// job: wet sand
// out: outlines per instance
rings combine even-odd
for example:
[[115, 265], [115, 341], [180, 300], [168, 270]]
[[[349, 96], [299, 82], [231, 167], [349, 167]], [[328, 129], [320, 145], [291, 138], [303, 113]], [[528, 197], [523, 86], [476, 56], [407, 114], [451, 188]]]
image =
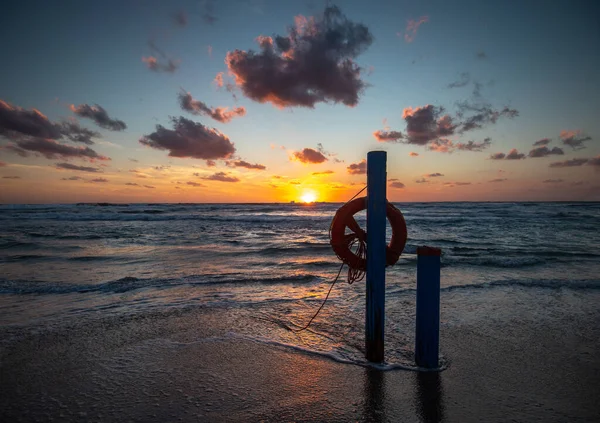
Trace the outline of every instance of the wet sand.
[[339, 363], [327, 358], [243, 339], [229, 332], [231, 313], [228, 309], [210, 310], [197, 309], [173, 312], [147, 317], [108, 317], [42, 332], [23, 334], [14, 329], [3, 331], [0, 367], [0, 421], [21, 421], [309, 421], [472, 422], [539, 421], [548, 422], [599, 421], [598, 391], [600, 387], [599, 324], [596, 314], [561, 315], [542, 322], [522, 317], [511, 321], [490, 319], [490, 325], [484, 328], [478, 322], [442, 327], [442, 350], [449, 367], [441, 373], [420, 373], [398, 370], [385, 372], [353, 365]]

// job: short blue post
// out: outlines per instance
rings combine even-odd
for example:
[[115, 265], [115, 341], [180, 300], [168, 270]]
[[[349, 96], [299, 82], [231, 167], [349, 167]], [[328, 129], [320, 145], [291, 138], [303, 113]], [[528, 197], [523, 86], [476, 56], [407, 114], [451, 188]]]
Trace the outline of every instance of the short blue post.
[[433, 369], [438, 367], [439, 339], [440, 301], [440, 263], [441, 249], [430, 247], [419, 247], [417, 250], [417, 282], [415, 360], [417, 365], [421, 367]]
[[372, 151], [367, 154], [367, 235], [366, 278], [366, 316], [365, 337], [366, 357], [369, 362], [384, 362], [384, 337], [385, 303], [386, 231], [386, 210], [387, 206], [386, 193], [386, 166], [387, 154], [383, 151]]

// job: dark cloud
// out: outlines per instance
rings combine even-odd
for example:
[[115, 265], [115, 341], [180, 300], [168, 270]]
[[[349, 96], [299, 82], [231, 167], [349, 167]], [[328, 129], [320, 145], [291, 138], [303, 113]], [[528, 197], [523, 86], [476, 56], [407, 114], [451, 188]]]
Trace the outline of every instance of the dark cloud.
[[187, 14], [183, 11], [179, 11], [178, 13], [174, 15], [174, 20], [175, 24], [181, 27], [185, 27], [188, 23], [188, 19]]
[[498, 179], [494, 179], [487, 182], [493, 183], [497, 183], [507, 181], [507, 178], [496, 178]]
[[204, 22], [210, 25], [214, 24], [217, 20], [214, 11], [214, 0], [201, 0], [200, 2], [201, 12], [201, 16]]
[[21, 177], [19, 176], [3, 176], [3, 179], [21, 179]]
[[332, 174], [335, 172], [331, 170], [325, 170], [327, 171], [317, 172], [313, 172], [312, 175], [321, 175]]
[[204, 184], [191, 181], [187, 181], [189, 182], [186, 182], [186, 184], [191, 186], [198, 187], [203, 187], [207, 186], [205, 185]]
[[533, 143], [533, 146], [543, 146], [548, 145], [551, 141], [551, 139], [547, 138], [543, 138]]
[[454, 147], [459, 150], [464, 151], [471, 151], [480, 152], [487, 148], [491, 145], [491, 138], [487, 137], [481, 142], [468, 141], [467, 143], [460, 142], [455, 144]]
[[469, 84], [471, 80], [470, 74], [467, 72], [462, 72], [459, 79], [458, 80], [453, 82], [448, 85], [448, 88], [456, 88], [463, 87]]
[[85, 179], [84, 178], [77, 176], [70, 176], [72, 177], [65, 178], [61, 178], [61, 180], [70, 181], [81, 180]]
[[415, 183], [429, 183], [430, 181], [424, 178], [419, 179], [415, 180]]
[[389, 184], [389, 186], [392, 188], [401, 189], [405, 188], [405, 185], [402, 183], [398, 181], [394, 181]]
[[519, 153], [517, 149], [511, 149], [507, 155], [506, 154], [505, 160], [518, 160], [526, 158], [524, 153]]
[[487, 58], [488, 57], [486, 53], [483, 51], [478, 51], [476, 54], [476, 58], [482, 60]]
[[348, 173], [354, 175], [362, 174], [366, 174], [367, 166], [366, 160], [364, 159], [357, 163], [350, 164], [347, 168]]
[[586, 158], [573, 158], [575, 159], [564, 160], [566, 161], [554, 162], [549, 164], [549, 167], [554, 168], [572, 167], [581, 166], [585, 164], [590, 160]]
[[78, 142], [90, 145], [94, 144], [91, 138], [94, 137], [100, 137], [100, 134], [97, 132], [80, 126], [77, 122], [70, 121], [66, 121], [59, 124], [58, 125], [61, 134], [65, 136], [69, 139], [74, 142]]
[[209, 160], [211, 159], [207, 160], [206, 159], [206, 164], [208, 167], [212, 167], [216, 166], [216, 162], [213, 160]]
[[60, 138], [62, 134], [59, 127], [50, 121], [46, 116], [36, 109], [28, 110], [10, 104], [4, 101], [0, 100], [0, 134], [9, 138], [14, 138], [13, 133], [17, 133], [21, 135], [44, 138], [56, 139]]
[[155, 189], [155, 188], [154, 186], [146, 185], [142, 185], [146, 188], [151, 189]]
[[89, 182], [96, 183], [104, 183], [108, 182], [108, 180], [104, 178], [95, 178], [97, 179], [93, 179], [89, 180]]
[[591, 166], [593, 166], [597, 168], [600, 168], [600, 155], [598, 156], [597, 156], [588, 160], [587, 164]]
[[401, 138], [402, 140], [403, 136], [401, 132], [397, 131], [390, 131], [378, 130], [373, 133], [374, 136], [377, 141], [382, 142], [398, 142]]
[[129, 183], [125, 183], [125, 185], [130, 186], [140, 186], [139, 184], [135, 183], [127, 182]]
[[565, 181], [562, 179], [548, 179], [541, 182], [546, 183], [561, 183]]
[[405, 42], [409, 43], [413, 42], [416, 36], [419, 26], [429, 21], [429, 16], [423, 16], [416, 20], [408, 20], [404, 35]]
[[243, 116], [247, 113], [245, 107], [236, 107], [231, 110], [227, 107], [210, 107], [198, 100], [194, 100], [190, 93], [186, 92], [183, 92], [178, 95], [180, 105], [182, 109], [196, 115], [203, 115], [208, 116], [222, 123], [229, 123], [233, 118]]
[[225, 182], [238, 182], [239, 180], [240, 179], [234, 176], [230, 176], [224, 172], [218, 172], [209, 176], [205, 176], [201, 179], [218, 181]]
[[499, 152], [501, 153], [495, 153], [491, 154], [489, 158], [493, 160], [501, 160], [505, 158], [506, 156], [506, 154]]
[[444, 175], [440, 173], [430, 173], [432, 174], [428, 174], [422, 175], [425, 177], [443, 177]]
[[93, 160], [110, 160], [110, 158], [100, 155], [95, 151], [88, 147], [76, 147], [62, 144], [50, 139], [38, 138], [30, 138], [22, 140], [16, 140], [17, 147], [13, 150], [20, 154], [24, 151], [30, 151], [42, 154], [44, 156], [49, 159], [53, 159], [59, 157], [67, 158], [70, 157], [78, 157]]
[[179, 65], [179, 61], [171, 59], [167, 59], [167, 63], [166, 64], [159, 62], [157, 58], [153, 56], [146, 57], [142, 57], [142, 60], [146, 65], [149, 69], [155, 72], [161, 72], [174, 73], [178, 69]]
[[322, 163], [328, 160], [322, 152], [309, 148], [305, 148], [301, 151], [297, 152], [293, 152], [293, 157], [297, 160], [303, 163], [308, 163], [317, 164]]
[[228, 137], [215, 129], [206, 127], [199, 123], [196, 123], [183, 117], [172, 118], [173, 129], [168, 129], [160, 125], [156, 125], [156, 131], [139, 139], [140, 143], [159, 150], [169, 150], [169, 156], [173, 157], [205, 159], [205, 160], [224, 159], [230, 158], [235, 152], [235, 147]]
[[248, 162], [241, 160], [237, 160], [235, 161], [231, 161], [227, 162], [227, 166], [234, 167], [241, 167], [249, 169], [260, 170], [265, 170], [266, 166], [256, 163], [257, 164], [252, 164]]
[[72, 112], [81, 117], [91, 119], [99, 126], [106, 129], [114, 131], [124, 131], [128, 126], [121, 120], [110, 118], [106, 110], [97, 104], [93, 105], [83, 104], [76, 106], [73, 103], [70, 107]]
[[101, 170], [97, 168], [92, 167], [80, 166], [74, 165], [70, 163], [56, 163], [56, 167], [60, 169], [74, 170], [79, 171], [94, 173], [98, 173], [102, 171]]
[[528, 154], [529, 157], [533, 158], [546, 157], [550, 155], [564, 155], [564, 151], [560, 148], [558, 147], [554, 147], [551, 149], [544, 145], [543, 146], [532, 149]]
[[[458, 104], [459, 111], [458, 116], [465, 119], [460, 124], [459, 132], [462, 133], [476, 129], [480, 129], [489, 124], [495, 124], [500, 117], [512, 118], [519, 116], [518, 110], [505, 107], [500, 110], [493, 109], [490, 105], [474, 105], [467, 102], [462, 102]], [[465, 117], [466, 112], [473, 113], [469, 116]]]
[[444, 111], [443, 107], [438, 107], [431, 105], [414, 108], [410, 107], [403, 109], [403, 117], [407, 123], [406, 134], [406, 139], [405, 143], [420, 145], [426, 145], [427, 143], [440, 137], [448, 136], [453, 134], [456, 127], [453, 123], [452, 118], [448, 115], [441, 115]]
[[458, 186], [462, 186], [471, 185], [471, 182], [455, 182], [453, 183], [457, 185]]
[[563, 144], [570, 146], [573, 150], [577, 150], [585, 148], [584, 143], [593, 139], [589, 136], [583, 135], [580, 130], [575, 130], [573, 131], [561, 131], [560, 136]]
[[229, 70], [235, 77], [235, 81], [248, 98], [262, 103], [269, 102], [278, 107], [313, 107], [320, 102], [340, 102], [348, 106], [355, 106], [367, 84], [361, 79], [361, 68], [352, 60], [369, 47], [373, 40], [368, 28], [362, 24], [349, 21], [336, 6], [330, 6], [325, 9], [323, 16], [315, 18], [296, 17], [295, 26], [290, 28], [286, 36], [265, 37], [261, 36], [257, 38], [260, 48], [260, 52], [236, 50], [227, 53], [226, 60]]

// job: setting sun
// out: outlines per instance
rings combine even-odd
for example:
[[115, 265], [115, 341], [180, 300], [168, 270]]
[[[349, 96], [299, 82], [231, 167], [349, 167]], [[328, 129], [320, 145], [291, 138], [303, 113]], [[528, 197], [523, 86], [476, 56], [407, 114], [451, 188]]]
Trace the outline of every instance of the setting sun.
[[305, 192], [301, 197], [301, 201], [305, 203], [312, 203], [316, 201], [317, 197], [315, 193], [313, 192]]

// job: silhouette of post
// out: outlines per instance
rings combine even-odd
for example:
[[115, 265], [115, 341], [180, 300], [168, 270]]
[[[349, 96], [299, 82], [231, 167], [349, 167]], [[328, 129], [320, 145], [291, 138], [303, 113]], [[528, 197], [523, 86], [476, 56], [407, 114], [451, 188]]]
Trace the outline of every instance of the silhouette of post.
[[384, 358], [384, 337], [385, 303], [386, 231], [386, 168], [387, 154], [383, 151], [370, 151], [367, 156], [367, 246], [366, 269], [366, 320], [365, 333], [366, 359], [372, 362], [382, 362]]
[[415, 358], [416, 364], [421, 367], [430, 368], [438, 368], [439, 340], [440, 300], [440, 263], [441, 249], [430, 247], [418, 247], [417, 252], [418, 257], [417, 264], [417, 282], [416, 315]]

